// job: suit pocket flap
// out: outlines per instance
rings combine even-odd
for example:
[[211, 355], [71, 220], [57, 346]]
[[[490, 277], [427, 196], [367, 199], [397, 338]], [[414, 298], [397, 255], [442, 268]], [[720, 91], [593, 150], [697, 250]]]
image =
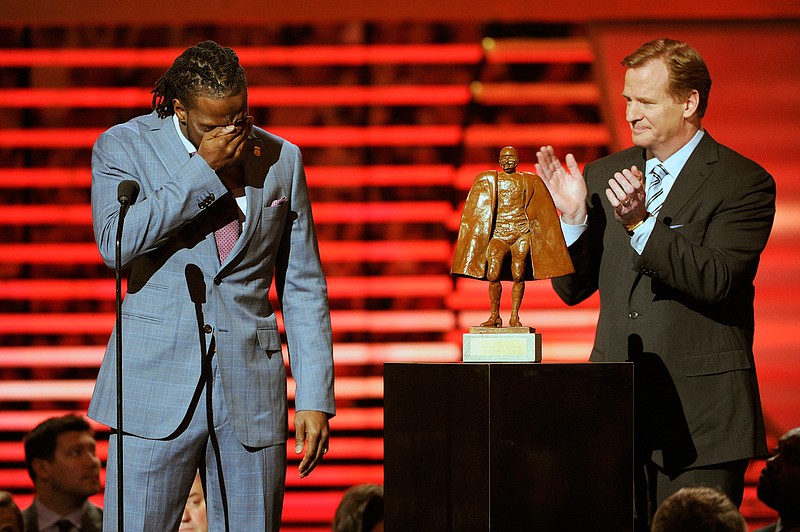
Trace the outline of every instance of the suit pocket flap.
[[266, 328], [257, 328], [257, 335], [260, 346], [266, 351], [281, 351], [281, 339], [277, 327], [270, 327]]
[[752, 368], [751, 362], [745, 350], [739, 349], [706, 353], [695, 355], [683, 355], [682, 362], [685, 376], [694, 376], [709, 375], [738, 370], [748, 370]]

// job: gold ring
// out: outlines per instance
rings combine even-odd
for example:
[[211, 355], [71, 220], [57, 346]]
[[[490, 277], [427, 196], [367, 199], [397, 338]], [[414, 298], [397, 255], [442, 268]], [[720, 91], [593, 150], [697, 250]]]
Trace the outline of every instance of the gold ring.
[[624, 202], [623, 201], [623, 205], [628, 206], [631, 204], [631, 200], [630, 198], [626, 198]]

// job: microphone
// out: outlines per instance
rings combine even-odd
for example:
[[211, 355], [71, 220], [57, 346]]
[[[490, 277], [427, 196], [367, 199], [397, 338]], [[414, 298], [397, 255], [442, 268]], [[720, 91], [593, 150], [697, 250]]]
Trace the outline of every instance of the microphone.
[[121, 256], [121, 243], [125, 218], [130, 204], [135, 202], [140, 189], [139, 184], [133, 180], [122, 180], [118, 186], [118, 200], [120, 208], [115, 244], [116, 257], [115, 266], [116, 306], [116, 371], [117, 401], [116, 408], [117, 468], [118, 528], [119, 532], [124, 532], [123, 467], [123, 383], [122, 362], [123, 350], [121, 269], [122, 271]]
[[201, 362], [205, 365], [205, 355], [208, 350], [206, 343], [206, 339], [207, 335], [204, 329], [205, 321], [202, 307], [206, 302], [206, 285], [202, 270], [196, 264], [190, 263], [185, 267], [185, 274], [190, 300], [194, 303], [200, 351], [203, 354]]
[[185, 268], [185, 276], [190, 297], [190, 300], [198, 306], [206, 303], [206, 285], [202, 270], [196, 264], [190, 263]]
[[139, 184], [133, 180], [122, 180], [118, 186], [118, 200], [121, 205], [128, 205], [135, 202], [139, 192], [140, 188]]

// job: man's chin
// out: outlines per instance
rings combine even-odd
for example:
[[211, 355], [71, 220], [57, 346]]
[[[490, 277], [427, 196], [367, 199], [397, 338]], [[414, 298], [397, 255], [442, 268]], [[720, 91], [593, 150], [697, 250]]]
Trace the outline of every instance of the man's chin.
[[772, 507], [773, 500], [772, 496], [773, 492], [769, 478], [761, 476], [758, 483], [756, 490], [758, 499], [760, 500], [769, 506]]
[[649, 134], [649, 130], [645, 129], [643, 130], [639, 130], [631, 129], [631, 137], [632, 143], [636, 146], [641, 147], [647, 149], [652, 140], [651, 136]]
[[90, 481], [85, 484], [86, 489], [84, 490], [86, 498], [97, 494], [103, 491], [103, 489], [98, 479], [97, 481], [92, 482]]

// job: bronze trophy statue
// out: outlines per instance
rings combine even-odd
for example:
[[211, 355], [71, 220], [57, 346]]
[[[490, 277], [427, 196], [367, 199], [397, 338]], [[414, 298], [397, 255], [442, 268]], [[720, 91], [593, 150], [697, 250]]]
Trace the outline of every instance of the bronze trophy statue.
[[546, 185], [538, 175], [530, 172], [518, 172], [519, 154], [515, 148], [508, 146], [500, 151], [499, 161], [502, 171], [490, 170], [477, 175], [469, 191], [462, 214], [451, 274], [489, 280], [490, 316], [480, 327], [501, 328], [500, 305], [502, 289], [501, 280], [512, 281], [512, 306], [509, 327], [520, 327], [519, 311], [524, 292], [525, 281], [555, 277], [575, 272], [561, 230], [558, 214]]

